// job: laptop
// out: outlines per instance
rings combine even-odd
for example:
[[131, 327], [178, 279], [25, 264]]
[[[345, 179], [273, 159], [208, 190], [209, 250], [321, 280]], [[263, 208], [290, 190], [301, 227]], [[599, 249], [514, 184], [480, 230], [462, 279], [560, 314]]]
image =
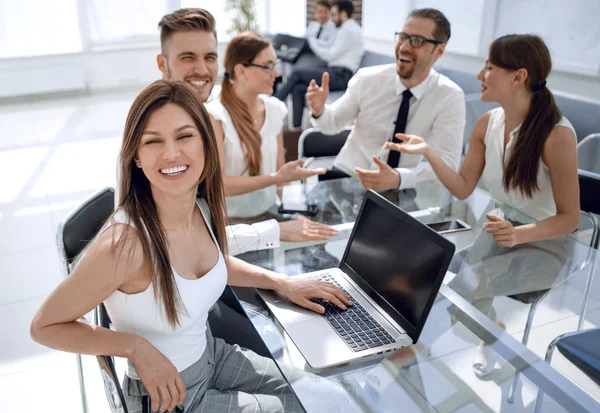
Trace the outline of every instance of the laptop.
[[416, 343], [422, 331], [455, 250], [455, 245], [372, 190], [366, 193], [339, 267], [295, 276], [332, 282], [350, 296], [354, 304], [346, 312], [326, 301], [313, 299], [326, 307], [326, 313], [321, 315], [293, 304], [277, 291], [258, 290], [276, 319], [293, 341], [311, 367], [315, 369], [320, 369], [387, 353]]
[[305, 38], [297, 37], [285, 34], [278, 34], [273, 38], [272, 43], [276, 51], [277, 57], [283, 61], [291, 63], [295, 63], [304, 49], [307, 45], [307, 41]]

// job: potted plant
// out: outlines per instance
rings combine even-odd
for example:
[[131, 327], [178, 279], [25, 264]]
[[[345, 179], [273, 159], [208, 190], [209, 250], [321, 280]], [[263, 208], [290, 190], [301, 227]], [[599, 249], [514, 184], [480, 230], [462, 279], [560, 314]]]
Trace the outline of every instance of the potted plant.
[[259, 28], [255, 15], [254, 6], [254, 0], [227, 0], [226, 7], [226, 11], [230, 12], [233, 11], [234, 15], [231, 26], [228, 33], [235, 34], [247, 31], [252, 31], [257, 32]]

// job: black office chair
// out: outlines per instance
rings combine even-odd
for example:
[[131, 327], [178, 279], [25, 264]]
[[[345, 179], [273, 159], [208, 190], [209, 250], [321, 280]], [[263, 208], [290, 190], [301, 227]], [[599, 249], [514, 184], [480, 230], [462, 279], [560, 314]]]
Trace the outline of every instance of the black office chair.
[[[600, 346], [597, 345], [600, 343], [600, 328], [593, 329], [562, 334], [554, 339], [547, 348], [545, 362], [551, 363], [554, 350], [558, 349], [561, 353], [566, 358], [577, 367], [597, 384], [600, 385]], [[540, 413], [543, 401], [543, 397], [544, 393], [538, 390], [538, 395], [535, 402], [534, 413]]]
[[[114, 188], [105, 188], [92, 196], [65, 218], [59, 227], [57, 233], [57, 244], [59, 255], [61, 259], [65, 277], [71, 273], [74, 263], [78, 256], [82, 253], [89, 243], [96, 235], [108, 217], [113, 213], [114, 207]], [[86, 400], [81, 355], [77, 354], [77, 363], [83, 412], [87, 412], [87, 404]], [[89, 320], [83, 318], [84, 322]]]
[[329, 157], [335, 157], [344, 145], [351, 130], [351, 127], [335, 135], [327, 135], [314, 128], [309, 128], [303, 132], [299, 138], [298, 145], [298, 158], [307, 158], [312, 157], [316, 158]]
[[[112, 356], [97, 356], [97, 360], [100, 368], [104, 384], [104, 388], [108, 403], [112, 413], [127, 413], [128, 411], [121, 386], [116, 371], [114, 359]], [[102, 303], [96, 307], [94, 314], [94, 321], [96, 325], [109, 329], [110, 329], [111, 323], [110, 318], [103, 303]]]

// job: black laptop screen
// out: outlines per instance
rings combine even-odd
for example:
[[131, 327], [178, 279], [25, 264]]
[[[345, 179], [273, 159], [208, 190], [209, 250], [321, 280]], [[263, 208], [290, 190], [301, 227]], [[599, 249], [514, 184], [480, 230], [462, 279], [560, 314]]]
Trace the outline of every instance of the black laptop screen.
[[382, 299], [399, 313], [414, 329], [420, 329], [424, 322], [423, 317], [427, 315], [432, 301], [431, 296], [434, 289], [436, 295], [440, 285], [440, 273], [443, 266], [447, 267], [448, 255], [438, 240], [439, 235], [431, 234], [430, 230], [403, 212], [394, 207], [385, 208], [370, 199], [366, 199], [359, 219], [355, 225], [354, 234], [345, 256], [345, 263], [373, 289], [366, 290], [376, 302], [380, 303]]

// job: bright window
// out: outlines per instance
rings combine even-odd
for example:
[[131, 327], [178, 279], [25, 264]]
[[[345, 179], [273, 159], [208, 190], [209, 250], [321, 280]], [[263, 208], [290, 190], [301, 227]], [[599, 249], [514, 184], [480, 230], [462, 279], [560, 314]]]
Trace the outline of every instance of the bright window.
[[77, 0], [0, 0], [0, 58], [8, 58], [50, 55], [78, 52], [82, 50], [82, 44], [80, 33], [77, 4]]

